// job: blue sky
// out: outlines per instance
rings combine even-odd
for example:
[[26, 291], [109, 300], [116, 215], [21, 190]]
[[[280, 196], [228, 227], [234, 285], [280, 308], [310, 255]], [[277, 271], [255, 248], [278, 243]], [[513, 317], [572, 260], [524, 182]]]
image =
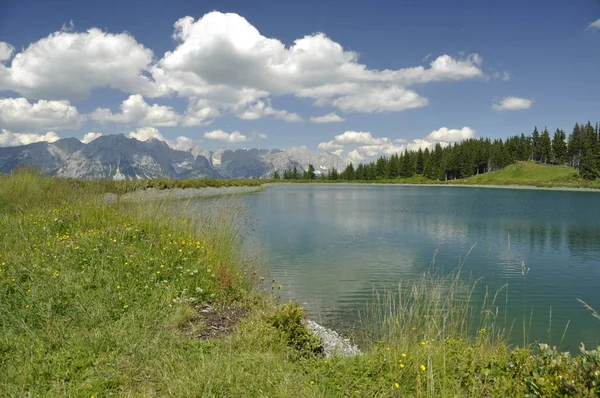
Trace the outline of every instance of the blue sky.
[[[197, 144], [209, 149], [221, 147], [319, 147], [356, 159], [471, 137], [502, 137], [532, 130], [534, 125], [569, 130], [576, 121], [600, 120], [600, 2], [596, 0], [539, 0], [490, 2], [477, 0], [375, 1], [364, 2], [326, 1], [281, 2], [277, 1], [105, 1], [101, 2], [0, 0], [0, 146], [61, 137], [122, 133], [142, 139], [158, 136], [177, 148]], [[315, 123], [311, 118], [329, 115], [329, 123]]]

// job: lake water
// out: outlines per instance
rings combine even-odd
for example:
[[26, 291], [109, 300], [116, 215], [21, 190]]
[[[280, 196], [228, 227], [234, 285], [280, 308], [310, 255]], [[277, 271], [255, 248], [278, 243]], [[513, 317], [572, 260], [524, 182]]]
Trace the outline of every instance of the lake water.
[[[328, 326], [345, 330], [356, 328], [358, 313], [373, 296], [373, 288], [388, 287], [414, 279], [430, 268], [435, 254], [435, 267], [449, 272], [463, 262], [463, 274], [482, 279], [481, 285], [489, 285], [492, 291], [505, 283], [509, 285], [508, 305], [502, 304], [515, 324], [514, 343], [522, 343], [522, 322], [524, 315], [530, 325], [529, 340], [548, 341], [549, 331], [551, 344], [558, 344], [569, 320], [570, 324], [561, 348], [576, 350], [580, 341], [593, 346], [600, 343], [600, 323], [575, 299], [580, 298], [600, 311], [600, 193], [587, 192], [451, 187], [357, 185], [290, 184], [276, 186], [242, 197], [249, 215], [254, 218], [254, 234], [266, 252], [269, 274], [283, 285], [281, 296], [303, 302], [311, 317]], [[523, 263], [530, 271], [524, 279]], [[552, 328], [548, 320], [552, 310]]]

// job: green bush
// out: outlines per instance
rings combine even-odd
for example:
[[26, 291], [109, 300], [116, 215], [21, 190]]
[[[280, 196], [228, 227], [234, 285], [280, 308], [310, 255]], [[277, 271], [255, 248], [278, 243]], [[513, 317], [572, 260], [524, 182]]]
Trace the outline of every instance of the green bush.
[[271, 316], [270, 323], [282, 333], [288, 345], [294, 348], [298, 353], [300, 357], [311, 357], [323, 353], [321, 338], [311, 333], [303, 324], [304, 312], [302, 307], [295, 303], [286, 303], [278, 308], [274, 315]]

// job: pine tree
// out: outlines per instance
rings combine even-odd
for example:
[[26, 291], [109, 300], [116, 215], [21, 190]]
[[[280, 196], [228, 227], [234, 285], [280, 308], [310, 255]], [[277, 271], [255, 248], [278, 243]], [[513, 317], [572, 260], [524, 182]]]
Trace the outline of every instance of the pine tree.
[[310, 180], [314, 180], [316, 177], [315, 170], [314, 172], [314, 167], [311, 163], [310, 165], [309, 163], [307, 171], [305, 171], [303, 175], [303, 179]]
[[541, 157], [540, 142], [540, 134], [538, 130], [536, 125], [532, 134], [532, 141], [531, 139], [532, 145], [531, 160], [538, 161], [539, 161]]
[[539, 143], [539, 147], [540, 161], [545, 164], [546, 164], [550, 161], [552, 152], [551, 147], [551, 141], [549, 133], [546, 127], [540, 137]]
[[421, 148], [418, 149], [416, 160], [416, 168], [415, 170], [416, 174], [423, 174], [424, 166], [424, 156], [423, 152]]
[[413, 176], [415, 173], [415, 165], [412, 160], [412, 158], [409, 154], [407, 150], [406, 149], [400, 161], [400, 171], [399, 175], [404, 178], [408, 178]]
[[278, 180], [280, 179], [280, 175], [278, 171], [276, 169], [274, 173], [273, 172], [273, 177], [271, 178]]
[[566, 139], [566, 135], [564, 131], [560, 129], [557, 129], [554, 134], [552, 142], [552, 160], [554, 164], [565, 164], [567, 157], [567, 147], [565, 139]]

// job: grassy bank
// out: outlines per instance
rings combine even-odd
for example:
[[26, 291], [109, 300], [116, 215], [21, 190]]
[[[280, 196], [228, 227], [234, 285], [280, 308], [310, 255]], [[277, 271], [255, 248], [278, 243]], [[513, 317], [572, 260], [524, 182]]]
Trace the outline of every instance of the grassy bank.
[[555, 188], [559, 187], [574, 188], [600, 188], [600, 180], [590, 181], [581, 179], [575, 169], [566, 165], [558, 166], [538, 164], [533, 162], [519, 162], [497, 171], [478, 175], [459, 180], [451, 181], [450, 184], [484, 185], [503, 185], [507, 186], [516, 185], [542, 187]]
[[100, 199], [97, 187], [66, 180], [46, 179], [29, 171], [0, 178], [0, 396], [142, 396], [229, 396], [313, 397], [330, 396], [523, 396], [527, 393], [549, 396], [598, 395], [600, 355], [595, 351], [571, 358], [543, 346], [514, 349], [507, 344], [504, 326], [493, 323], [497, 306], [492, 295], [483, 306], [468, 300], [475, 284], [463, 283], [458, 272], [448, 276], [428, 274], [413, 284], [381, 293], [361, 319], [363, 333], [358, 337], [363, 354], [358, 357], [323, 359], [315, 348], [320, 342], [300, 325], [303, 314], [299, 306], [277, 303], [278, 282], [260, 273], [260, 259], [243, 250], [244, 229], [243, 210], [234, 202], [191, 216], [183, 206], [160, 202], [121, 201], [108, 205]]

